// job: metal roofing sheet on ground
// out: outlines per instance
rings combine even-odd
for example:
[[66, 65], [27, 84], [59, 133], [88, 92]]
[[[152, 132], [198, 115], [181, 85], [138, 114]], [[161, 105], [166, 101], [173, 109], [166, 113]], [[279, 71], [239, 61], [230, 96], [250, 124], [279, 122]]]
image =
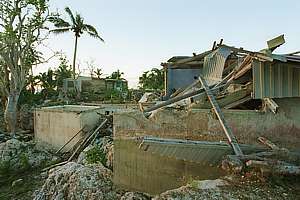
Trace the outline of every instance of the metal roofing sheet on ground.
[[277, 62], [261, 62], [257, 60], [253, 60], [252, 66], [253, 74], [253, 98], [257, 99], [268, 98], [274, 98], [295, 97], [300, 97], [300, 66], [296, 64]]
[[[175, 159], [182, 160], [199, 163], [206, 165], [218, 165], [225, 155], [233, 154], [232, 148], [229, 144], [222, 142], [217, 142], [195, 141], [175, 139], [170, 139], [150, 137], [144, 137], [143, 141], [143, 145], [148, 145], [146, 151], [163, 156], [170, 157]], [[263, 148], [259, 148], [249, 145], [240, 145], [243, 151], [250, 153], [263, 150]]]

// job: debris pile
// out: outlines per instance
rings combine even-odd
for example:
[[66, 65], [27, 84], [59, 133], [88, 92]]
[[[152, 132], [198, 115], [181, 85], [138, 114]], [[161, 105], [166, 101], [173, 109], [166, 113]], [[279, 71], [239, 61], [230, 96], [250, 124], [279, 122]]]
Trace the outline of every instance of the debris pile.
[[103, 199], [120, 199], [120, 195], [117, 193], [115, 188], [111, 180], [112, 178], [112, 172], [100, 164], [88, 165], [82, 165], [74, 162], [70, 162], [66, 164], [66, 165], [51, 169], [48, 177], [40, 191], [36, 192], [35, 200], [62, 199]]
[[[258, 52], [245, 50], [241, 48], [232, 47], [224, 44], [222, 40], [219, 44], [214, 43], [213, 49], [191, 57], [173, 57], [166, 63], [161, 63], [167, 73], [166, 78], [170, 82], [166, 84], [166, 101], [160, 102], [155, 106], [144, 109], [145, 114], [166, 106], [174, 106], [182, 105], [188, 108], [213, 108], [200, 80], [200, 76], [207, 83], [208, 88], [215, 97], [220, 108], [228, 109], [265, 110], [267, 109], [275, 113], [277, 112], [279, 107], [276, 102], [275, 98], [300, 97], [299, 89], [297, 90], [300, 78], [299, 74], [300, 56], [296, 55], [298, 52], [287, 54], [274, 54], [273, 51], [280, 46], [285, 43], [283, 35], [272, 40], [268, 41], [268, 48]], [[173, 79], [179, 79], [181, 76], [186, 76], [184, 81], [174, 83]], [[175, 74], [170, 72], [181, 69], [177, 76], [168, 77]], [[192, 72], [196, 69], [202, 71], [196, 76]], [[189, 70], [193, 78], [186, 75]], [[191, 83], [187, 84], [186, 78]]]
[[270, 151], [266, 151], [248, 155], [228, 155], [224, 161], [223, 159], [222, 165], [222, 169], [236, 173], [244, 171], [256, 172], [263, 176], [275, 175], [279, 175], [300, 176], [300, 152], [292, 152], [285, 148], [281, 148], [265, 138], [261, 137], [260, 136], [259, 141], [266, 145], [270, 148]]
[[21, 142], [15, 139], [12, 139], [7, 141], [0, 144], [0, 173], [13, 172], [19, 172], [33, 168], [42, 167], [48, 164], [46, 163], [57, 162], [58, 157], [54, 156], [50, 153], [44, 149], [43, 150], [39, 148], [32, 142]]

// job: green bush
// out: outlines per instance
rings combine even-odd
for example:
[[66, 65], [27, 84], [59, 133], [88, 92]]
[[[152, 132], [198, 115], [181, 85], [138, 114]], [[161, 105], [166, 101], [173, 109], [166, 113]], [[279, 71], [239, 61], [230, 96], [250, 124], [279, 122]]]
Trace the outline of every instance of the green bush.
[[101, 163], [105, 166], [106, 166], [106, 162], [107, 162], [106, 156], [102, 149], [98, 146], [94, 146], [94, 147], [86, 152], [87, 161], [89, 164], [100, 163]]

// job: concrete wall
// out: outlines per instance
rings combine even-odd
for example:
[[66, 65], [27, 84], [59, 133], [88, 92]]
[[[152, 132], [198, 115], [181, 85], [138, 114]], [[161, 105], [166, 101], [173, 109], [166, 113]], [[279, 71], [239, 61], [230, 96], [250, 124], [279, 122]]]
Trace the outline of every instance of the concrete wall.
[[[141, 112], [118, 113], [114, 115], [114, 129], [116, 137], [125, 136], [142, 136], [149, 135], [167, 138], [188, 139], [210, 141], [227, 141], [220, 124], [215, 115], [211, 110], [205, 109], [197, 109], [189, 111], [179, 111], [166, 109], [155, 113], [150, 119], [146, 119]], [[258, 136], [264, 136], [271, 139], [278, 144], [293, 149], [300, 149], [300, 98], [292, 98], [288, 99], [277, 99], [275, 100], [280, 107], [277, 114], [252, 110], [223, 110], [225, 117], [240, 143], [249, 144], [258, 144], [257, 139]]]
[[[185, 179], [196, 178], [212, 178], [219, 175], [220, 171], [214, 167], [210, 167], [181, 160], [178, 160], [143, 151], [137, 147], [140, 145], [133, 139], [140, 136], [152, 136], [164, 138], [182, 139], [202, 141], [227, 141], [219, 122], [211, 110], [207, 109], [184, 111], [165, 109], [155, 113], [147, 120], [141, 112], [137, 111], [114, 114], [114, 137], [115, 141], [114, 172], [114, 182], [119, 185], [130, 189], [147, 192], [154, 194], [169, 189], [175, 188], [183, 184]], [[257, 142], [258, 136], [264, 136], [280, 146], [293, 150], [300, 150], [300, 98], [292, 98], [290, 99], [277, 99], [275, 100], [280, 107], [278, 113], [274, 114], [270, 112], [263, 112], [251, 110], [223, 110], [225, 117], [233, 131], [239, 142], [245, 144], [262, 145]]]
[[[85, 130], [87, 131], [95, 127], [99, 121], [99, 116], [97, 113], [98, 109], [97, 107], [77, 106], [53, 106], [55, 107], [50, 107], [38, 109], [35, 111], [34, 124], [35, 139], [39, 142], [45, 143], [51, 145], [54, 149], [58, 149], [62, 146], [80, 130], [85, 126]], [[77, 136], [66, 146], [65, 150], [69, 150], [70, 148], [74, 146], [79, 139], [85, 135], [82, 133]]]

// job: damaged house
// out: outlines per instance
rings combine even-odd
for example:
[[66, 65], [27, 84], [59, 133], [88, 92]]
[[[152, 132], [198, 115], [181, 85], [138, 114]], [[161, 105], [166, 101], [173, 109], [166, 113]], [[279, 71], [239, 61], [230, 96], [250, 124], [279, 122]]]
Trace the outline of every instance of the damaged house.
[[233, 47], [222, 44], [214, 44], [213, 49], [191, 57], [174, 57], [164, 64], [166, 75], [165, 100], [151, 107], [143, 108], [143, 112], [135, 111], [114, 114], [114, 138], [115, 142], [114, 173], [114, 180], [116, 184], [128, 188], [153, 194], [177, 187], [187, 182], [192, 178], [205, 179], [218, 177], [222, 172], [219, 167], [223, 156], [231, 154], [242, 155], [251, 152], [259, 152], [266, 148], [257, 141], [258, 137], [270, 138], [279, 145], [292, 150], [298, 150], [300, 146], [300, 59], [297, 53], [285, 54], [274, 54], [273, 51], [285, 42], [283, 35], [267, 42], [268, 48], [258, 52]]

